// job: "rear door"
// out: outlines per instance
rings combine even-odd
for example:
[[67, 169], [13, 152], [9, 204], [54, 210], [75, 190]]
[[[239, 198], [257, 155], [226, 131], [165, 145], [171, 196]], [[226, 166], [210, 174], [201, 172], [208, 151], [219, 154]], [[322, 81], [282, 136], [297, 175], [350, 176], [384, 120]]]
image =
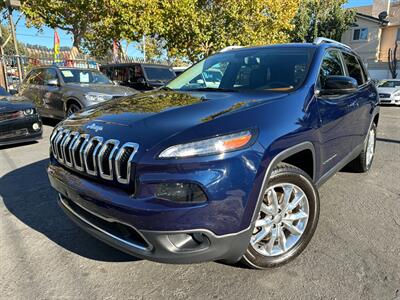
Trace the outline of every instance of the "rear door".
[[352, 142], [353, 149], [354, 148], [363, 143], [366, 134], [370, 124], [372, 108], [376, 99], [377, 95], [376, 91], [366, 72], [362, 67], [362, 64], [356, 56], [346, 51], [342, 51], [342, 54], [346, 68], [346, 75], [356, 79], [358, 84], [358, 92], [351, 95], [351, 103], [353, 104], [349, 109], [349, 120], [351, 128]]
[[[320, 136], [322, 163], [321, 171], [323, 175], [338, 163], [347, 155], [352, 151], [353, 144], [352, 139], [352, 133], [353, 121], [349, 116], [355, 104], [356, 97], [352, 94], [346, 95], [321, 95], [317, 96], [318, 107], [320, 116]], [[325, 54], [321, 65], [319, 79], [317, 85], [319, 89], [323, 89], [327, 76], [336, 75], [346, 75], [346, 70], [344, 66], [340, 50], [336, 49], [328, 49]]]

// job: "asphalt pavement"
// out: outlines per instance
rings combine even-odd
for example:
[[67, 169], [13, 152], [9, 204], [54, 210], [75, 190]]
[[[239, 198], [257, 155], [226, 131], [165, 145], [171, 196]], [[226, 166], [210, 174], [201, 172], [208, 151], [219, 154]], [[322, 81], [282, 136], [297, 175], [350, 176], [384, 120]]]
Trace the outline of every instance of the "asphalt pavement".
[[40, 142], [11, 147], [0, 148], [0, 299], [188, 299], [249, 299], [400, 299], [400, 107], [384, 107], [381, 111], [375, 160], [369, 174], [339, 172], [320, 188], [321, 212], [318, 228], [309, 246], [296, 260], [278, 269], [258, 271], [216, 262], [188, 265], [169, 265], [140, 260], [113, 249], [92, 237], [73, 224], [63, 213], [56, 203], [56, 193], [50, 188], [46, 173], [51, 126], [44, 126], [44, 137]]

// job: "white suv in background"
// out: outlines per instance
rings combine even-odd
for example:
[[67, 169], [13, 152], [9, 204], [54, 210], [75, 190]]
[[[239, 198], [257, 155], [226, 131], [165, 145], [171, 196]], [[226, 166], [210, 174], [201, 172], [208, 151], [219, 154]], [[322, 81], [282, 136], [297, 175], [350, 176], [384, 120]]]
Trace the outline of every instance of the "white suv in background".
[[400, 107], [400, 79], [386, 79], [388, 80], [381, 80], [377, 86], [380, 102], [382, 104], [392, 104], [399, 105]]

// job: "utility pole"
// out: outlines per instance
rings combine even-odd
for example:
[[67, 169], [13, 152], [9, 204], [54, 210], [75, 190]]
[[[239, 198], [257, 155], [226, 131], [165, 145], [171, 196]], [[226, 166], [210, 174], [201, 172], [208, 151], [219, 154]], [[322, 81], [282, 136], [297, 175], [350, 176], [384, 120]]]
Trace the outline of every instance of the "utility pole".
[[3, 81], [6, 90], [8, 91], [8, 82], [6, 66], [5, 62], [3, 46], [2, 44], [3, 44], [2, 30], [0, 28], [0, 57], [1, 55], [0, 63], [1, 71], [0, 69], [0, 74], [4, 75], [3, 76], [3, 79], [0, 78], [0, 83]]
[[144, 62], [146, 62], [146, 37], [147, 36], [143, 35], [143, 54]]
[[21, 62], [19, 52], [18, 45], [16, 37], [15, 27], [14, 26], [12, 14], [12, 10], [11, 6], [8, 7], [9, 17], [9, 21], [12, 35], [13, 39], [15, 52], [16, 56], [18, 69], [19, 77], [19, 81], [21, 84], [22, 80], [22, 73]]
[[20, 1], [18, 0], [6, 0], [5, 2], [6, 6], [8, 9], [8, 14], [11, 31], [11, 32], [13, 38], [14, 46], [17, 62], [19, 77], [20, 84], [22, 81], [22, 73], [21, 62], [18, 47], [16, 36], [15, 28], [12, 14], [13, 8], [17, 8], [21, 6]]

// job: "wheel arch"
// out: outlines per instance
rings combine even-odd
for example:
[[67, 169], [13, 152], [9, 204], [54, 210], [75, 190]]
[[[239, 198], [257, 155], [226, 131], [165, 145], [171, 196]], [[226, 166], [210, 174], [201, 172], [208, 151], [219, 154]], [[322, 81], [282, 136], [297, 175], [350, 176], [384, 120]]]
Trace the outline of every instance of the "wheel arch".
[[68, 97], [64, 103], [64, 111], [66, 114], [67, 109], [70, 104], [74, 103], [79, 105], [81, 109], [84, 107], [81, 102], [77, 98], [73, 97]]
[[[284, 162], [286, 163], [293, 164], [309, 174], [313, 181], [315, 183], [316, 175], [316, 164], [315, 147], [311, 142], [307, 141], [293, 146], [282, 151], [273, 157], [268, 166], [266, 170], [258, 196], [256, 205], [253, 214], [251, 222], [253, 223], [257, 217], [257, 213], [260, 207], [263, 200], [263, 196], [266, 189], [268, 181], [273, 169], [280, 163]], [[309, 161], [303, 162], [298, 159], [304, 157], [305, 154], [309, 158], [311, 158], [307, 155], [311, 155], [312, 166], [308, 172], [299, 166]], [[311, 176], [309, 172], [313, 172]]]

